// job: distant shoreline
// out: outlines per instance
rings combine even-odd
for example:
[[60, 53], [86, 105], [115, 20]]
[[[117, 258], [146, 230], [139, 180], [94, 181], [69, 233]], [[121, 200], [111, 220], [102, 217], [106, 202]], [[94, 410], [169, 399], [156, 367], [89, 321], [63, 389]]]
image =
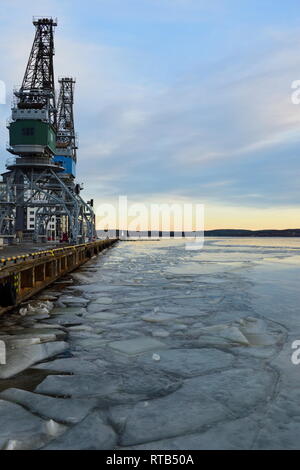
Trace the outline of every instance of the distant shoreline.
[[300, 229], [270, 230], [243, 230], [235, 229], [237, 230], [231, 229], [218, 229], [216, 230], [209, 230], [204, 232], [204, 236], [219, 236], [242, 237], [300, 237]]
[[[251, 237], [255, 238], [262, 237], [276, 237], [280, 238], [284, 237], [295, 238], [300, 238], [300, 229], [293, 229], [275, 230], [271, 229], [259, 230], [227, 229], [216, 229], [214, 230], [204, 230], [204, 237]], [[153, 232], [152, 238], [162, 238], [166, 237], [175, 238], [189, 238], [197, 236], [201, 236], [201, 232], [187, 232], [183, 235], [182, 232], [173, 232], [169, 233], [165, 232], [160, 232], [156, 231], [158, 232]], [[99, 234], [103, 235], [107, 234], [108, 237], [115, 236], [118, 238], [123, 238], [124, 232], [122, 230], [118, 230], [114, 231], [110, 230], [104, 233], [98, 230]], [[124, 238], [150, 238], [150, 232], [144, 231], [136, 232], [134, 236], [128, 234]]]

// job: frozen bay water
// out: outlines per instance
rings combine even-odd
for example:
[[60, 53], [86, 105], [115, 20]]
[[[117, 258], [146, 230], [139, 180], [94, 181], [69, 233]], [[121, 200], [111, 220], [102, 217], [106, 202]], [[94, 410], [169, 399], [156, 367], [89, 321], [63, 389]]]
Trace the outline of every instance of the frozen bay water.
[[[202, 251], [186, 251], [183, 241], [174, 240], [122, 242], [86, 264], [69, 278], [65, 284], [61, 281], [38, 296], [54, 305], [43, 318], [31, 308], [24, 317], [16, 314], [4, 316], [0, 323], [0, 336], [8, 343], [8, 364], [0, 367], [0, 382], [7, 383], [1, 390], [0, 420], [6, 424], [0, 432], [1, 448], [89, 449], [298, 449], [300, 425], [300, 366], [292, 363], [292, 343], [300, 338], [300, 288], [300, 241], [296, 239], [232, 239], [207, 239]], [[44, 379], [30, 390], [18, 389], [18, 382], [13, 383], [15, 374], [27, 368], [34, 373], [42, 372]], [[47, 426], [50, 419], [52, 428], [58, 426], [59, 433], [50, 433]]]

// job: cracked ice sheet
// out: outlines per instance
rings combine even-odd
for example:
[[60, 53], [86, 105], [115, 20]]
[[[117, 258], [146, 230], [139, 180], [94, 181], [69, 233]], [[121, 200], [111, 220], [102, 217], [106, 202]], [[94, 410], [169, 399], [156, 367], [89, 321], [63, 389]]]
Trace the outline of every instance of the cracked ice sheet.
[[259, 371], [244, 368], [225, 371], [185, 380], [181, 388], [168, 396], [154, 400], [139, 402], [131, 410], [127, 407], [116, 407], [111, 409], [111, 418], [117, 427], [123, 421], [123, 430], [121, 436], [121, 445], [129, 446], [203, 431], [206, 426], [226, 420], [230, 420], [248, 415], [256, 409], [264, 410], [275, 381], [274, 377], [264, 371]]
[[293, 334], [288, 336], [287, 340], [280, 354], [271, 361], [270, 365], [276, 368], [278, 375], [278, 389], [267, 409], [254, 445], [254, 449], [282, 449], [299, 450], [300, 414], [300, 366], [292, 363], [292, 354], [296, 352], [292, 347], [294, 341], [300, 339], [298, 335]]
[[249, 288], [249, 292], [251, 299], [252, 308], [263, 316], [285, 327], [289, 332], [300, 332], [300, 319], [299, 315], [300, 295], [299, 282], [300, 266], [277, 263], [269, 263], [257, 266], [252, 270], [248, 272], [245, 276], [252, 284]]
[[272, 449], [299, 450], [300, 414], [300, 372], [299, 365], [295, 365], [292, 361], [292, 355], [296, 350], [292, 348], [293, 341], [300, 339], [298, 335], [293, 334], [288, 336], [287, 340], [280, 354], [271, 361], [270, 365], [276, 368], [278, 375], [278, 389], [266, 411], [254, 444], [254, 449]]
[[[79, 359], [83, 357], [108, 362], [107, 369], [121, 367], [115, 379], [109, 377], [110, 386], [103, 395], [103, 384], [92, 378], [90, 384], [97, 399], [114, 394], [115, 403], [130, 403], [129, 412], [124, 418], [124, 404], [119, 416], [115, 405], [115, 420], [123, 425], [117, 429], [121, 432], [126, 420], [132, 434], [134, 425], [150, 425], [136, 409], [137, 401], [146, 398], [145, 407], [164, 398], [157, 398], [157, 394], [163, 393], [173, 407], [171, 397], [178, 398], [178, 384], [169, 384], [168, 379], [161, 385], [161, 367], [165, 362], [163, 355], [170, 352], [163, 349], [155, 349], [133, 355], [123, 354], [110, 348], [105, 342], [135, 339], [135, 335], [148, 337], [156, 329], [165, 329], [171, 334], [162, 341], [171, 349], [199, 350], [200, 342], [197, 338], [199, 330], [251, 316], [257, 318], [265, 316], [272, 320], [264, 325], [258, 322], [255, 331], [248, 331], [250, 346], [240, 346], [230, 349], [237, 360], [224, 371], [225, 365], [219, 355], [209, 360], [201, 373], [201, 361], [194, 363], [192, 357], [178, 362], [180, 371], [194, 374], [203, 373], [193, 385], [199, 393], [213, 399], [230, 414], [224, 418], [219, 418], [208, 426], [214, 415], [204, 417], [204, 427], [199, 430], [192, 427], [182, 429], [182, 415], [177, 416], [174, 403], [174, 425], [177, 430], [176, 437], [169, 438], [168, 429], [163, 429], [164, 435], [158, 439], [175, 439], [173, 446], [209, 446], [211, 439], [216, 438], [216, 448], [250, 448], [252, 444], [253, 428], [247, 418], [239, 417], [241, 413], [249, 413], [252, 419], [253, 411], [257, 408], [260, 419], [258, 437], [254, 445], [258, 448], [280, 446], [295, 448], [298, 444], [297, 434], [293, 436], [293, 431], [297, 431], [300, 396], [296, 392], [298, 381], [291, 391], [287, 383], [293, 375], [284, 376], [285, 362], [289, 359], [290, 345], [286, 345], [286, 356], [277, 355], [289, 330], [300, 333], [298, 307], [300, 303], [299, 288], [299, 270], [298, 265], [281, 261], [256, 263], [256, 258], [279, 257], [291, 257], [288, 247], [281, 249], [280, 243], [288, 243], [284, 240], [276, 241], [277, 245], [263, 246], [264, 241], [257, 240], [248, 246], [235, 246], [236, 242], [228, 240], [218, 253], [212, 250], [212, 245], [207, 245], [202, 253], [184, 252], [184, 245], [175, 241], [145, 244], [124, 244], [111, 251], [109, 256], [102, 257], [101, 262], [93, 264], [93, 271], [83, 270], [82, 274], [88, 284], [73, 286], [67, 293], [84, 296], [91, 285], [89, 296], [92, 305], [97, 298], [113, 298], [113, 304], [98, 304], [100, 316], [102, 307], [108, 309], [109, 313], [118, 314], [118, 318], [96, 319], [86, 309], [83, 317], [64, 315], [72, 310], [61, 309], [63, 320], [106, 329], [104, 344], [94, 335], [95, 330], [88, 336], [71, 333], [70, 352]], [[76, 396], [85, 396], [90, 392], [86, 388], [86, 379], [78, 367], [77, 371], [78, 377], [51, 377], [43, 383], [44, 391], [56, 392], [63, 395], [74, 392]], [[217, 266], [218, 272], [204, 275], [163, 277], [165, 267], [175, 268], [189, 264]], [[141, 316], [154, 315], [171, 314], [170, 320], [161, 324], [145, 322]], [[137, 363], [145, 357], [152, 366], [151, 374], [144, 373], [137, 379]], [[215, 350], [219, 340], [219, 351], [226, 359], [225, 344], [221, 337], [211, 337], [210, 351]], [[124, 383], [116, 380], [126, 371], [126, 390], [118, 394], [115, 389]], [[245, 439], [238, 442], [239, 423], [245, 423]], [[235, 269], [239, 256], [241, 261], [252, 261], [246, 264], [246, 269]], [[276, 371], [281, 375], [277, 397], [274, 401], [277, 376]], [[188, 400], [179, 397], [176, 406], [188, 406]], [[174, 335], [178, 328], [182, 328], [182, 341]], [[156, 362], [151, 359], [154, 352], [161, 355], [160, 361]], [[221, 365], [222, 372], [216, 374], [213, 366]], [[153, 432], [146, 441], [157, 442]], [[168, 364], [172, 375], [174, 370], [171, 358]], [[243, 324], [233, 323], [237, 327], [243, 333]], [[201, 256], [212, 263], [200, 263]], [[50, 319], [57, 323], [61, 314]], [[134, 417], [141, 417], [142, 422], [134, 422]], [[138, 395], [134, 394], [137, 384], [140, 388]], [[164, 389], [160, 390], [153, 387], [156, 383]], [[281, 423], [284, 428], [280, 436], [279, 427]], [[232, 262], [228, 271], [226, 261]], [[126, 296], [129, 302], [122, 305]], [[274, 360], [268, 365], [268, 358]], [[166, 413], [163, 407], [160, 414]]]

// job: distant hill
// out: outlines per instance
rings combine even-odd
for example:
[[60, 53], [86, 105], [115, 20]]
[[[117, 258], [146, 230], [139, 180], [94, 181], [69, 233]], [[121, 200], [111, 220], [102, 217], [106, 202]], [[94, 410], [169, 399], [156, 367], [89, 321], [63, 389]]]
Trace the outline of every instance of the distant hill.
[[[206, 237], [300, 237], [300, 229], [271, 230], [253, 230], [231, 229], [217, 229], [215, 230], [206, 230], [204, 233]], [[150, 232], [145, 231], [137, 232], [130, 237], [129, 233], [124, 233], [124, 231], [118, 230], [114, 231], [111, 230], [103, 232], [98, 231], [98, 235], [102, 238], [106, 238], [108, 236], [109, 238], [114, 237], [126, 238], [137, 237], [146, 238], [151, 236]], [[170, 236], [171, 238], [192, 237], [196, 236], [196, 232], [186, 232], [184, 235], [180, 232], [171, 232], [171, 234], [164, 232], [158, 232], [153, 233], [153, 237], [161, 238]]]
[[252, 230], [230, 229], [219, 229], [215, 230], [211, 230], [205, 231], [205, 236], [215, 236], [238, 237], [300, 237], [300, 229], [296, 229], [274, 230], [273, 229], [267, 230]]

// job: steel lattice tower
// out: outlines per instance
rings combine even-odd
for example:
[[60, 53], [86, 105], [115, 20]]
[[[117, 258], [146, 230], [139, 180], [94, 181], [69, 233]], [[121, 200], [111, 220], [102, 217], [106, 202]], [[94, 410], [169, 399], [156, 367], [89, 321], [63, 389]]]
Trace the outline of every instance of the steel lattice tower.
[[79, 187], [74, 181], [75, 175], [67, 172], [64, 164], [60, 160], [61, 144], [65, 145], [64, 149], [72, 152], [72, 162], [76, 162], [76, 148], [73, 112], [73, 80], [71, 84], [71, 90], [63, 89], [59, 101], [59, 121], [58, 123], [55, 95], [53, 60], [54, 52], [54, 29], [58, 22], [50, 18], [36, 18], [33, 22], [36, 29], [35, 37], [21, 88], [15, 94], [15, 103], [12, 109], [12, 118], [9, 124], [10, 141], [8, 151], [14, 155], [7, 163], [7, 172], [3, 174], [3, 181], [0, 187], [0, 235], [7, 238], [16, 236], [21, 240], [27, 233], [26, 217], [28, 210], [34, 208], [36, 212], [34, 231], [30, 234], [35, 241], [45, 241], [47, 236], [47, 228], [50, 220], [54, 215], [56, 219], [56, 235], [60, 236], [61, 220], [67, 220], [68, 234], [68, 241], [76, 243], [94, 239], [95, 233], [93, 210], [80, 198]]
[[90, 239], [96, 236], [95, 225], [95, 216], [92, 207], [92, 203], [87, 203], [81, 198], [80, 194], [81, 188], [79, 184], [75, 184], [75, 172], [77, 157], [76, 152], [78, 148], [74, 123], [74, 95], [75, 79], [68, 77], [59, 78], [60, 88], [57, 109], [58, 110], [57, 117], [57, 154], [54, 158], [54, 161], [64, 167], [64, 171], [61, 175], [61, 178], [69, 189], [74, 193], [79, 206], [79, 225], [80, 223], [79, 232], [84, 234], [84, 236]]
[[74, 121], [73, 104], [74, 106], [74, 93], [75, 79], [66, 77], [59, 79], [60, 87], [59, 97], [58, 101], [57, 110], [58, 117], [57, 122], [57, 148], [64, 149], [69, 148], [71, 152], [72, 159], [76, 162], [76, 148], [77, 150], [76, 139]]
[[54, 52], [54, 28], [58, 23], [51, 18], [46, 18], [32, 20], [36, 30], [35, 37], [26, 69], [21, 88], [16, 94], [19, 99], [18, 108], [33, 109], [38, 109], [47, 108], [49, 111], [49, 122], [56, 126], [55, 86], [53, 60]]

